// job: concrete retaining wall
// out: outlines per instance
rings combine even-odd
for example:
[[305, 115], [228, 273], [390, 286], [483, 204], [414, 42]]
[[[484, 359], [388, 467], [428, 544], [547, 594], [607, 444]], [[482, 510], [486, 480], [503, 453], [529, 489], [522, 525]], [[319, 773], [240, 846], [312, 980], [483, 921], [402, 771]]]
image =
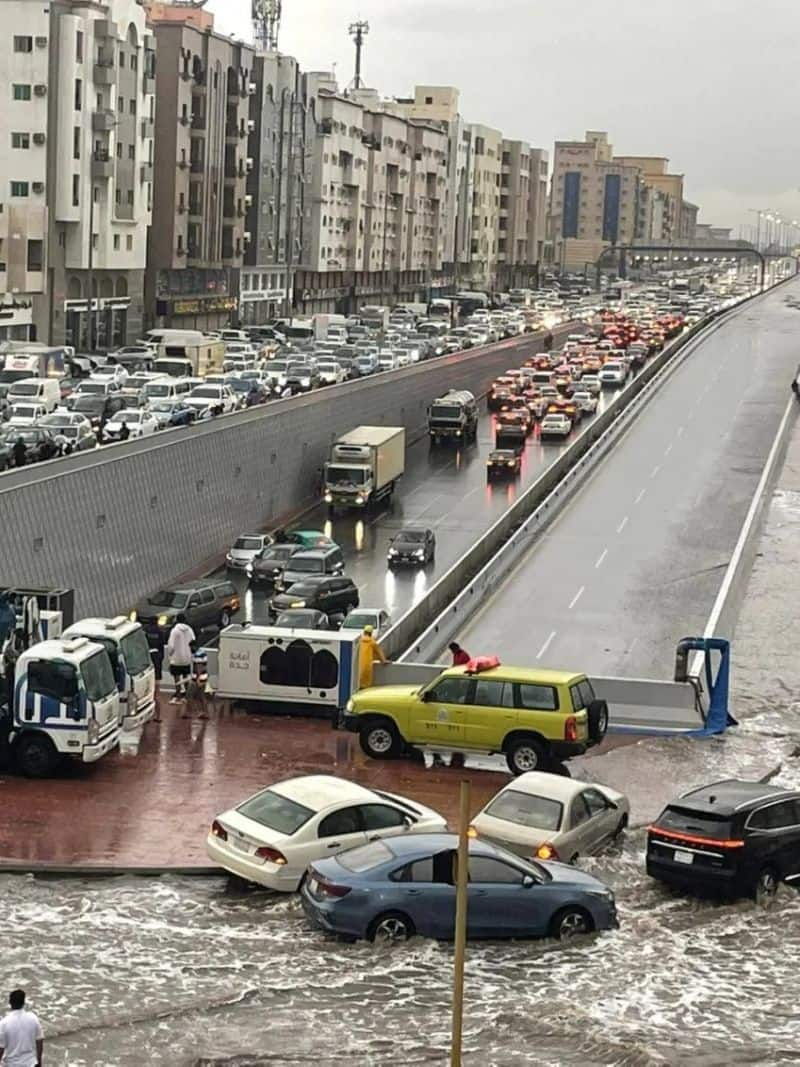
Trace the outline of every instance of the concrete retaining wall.
[[[123, 611], [144, 594], [222, 550], [242, 531], [262, 528], [315, 502], [318, 473], [332, 439], [360, 424], [404, 425], [411, 439], [424, 429], [429, 401], [454, 386], [484, 394], [495, 377], [541, 347], [540, 335], [530, 335], [491, 346], [234, 414], [188, 430], [181, 429], [0, 475], [0, 513], [4, 518], [0, 552], [0, 585], [75, 588], [77, 615]], [[558, 338], [570, 331], [567, 325], [554, 332]]]

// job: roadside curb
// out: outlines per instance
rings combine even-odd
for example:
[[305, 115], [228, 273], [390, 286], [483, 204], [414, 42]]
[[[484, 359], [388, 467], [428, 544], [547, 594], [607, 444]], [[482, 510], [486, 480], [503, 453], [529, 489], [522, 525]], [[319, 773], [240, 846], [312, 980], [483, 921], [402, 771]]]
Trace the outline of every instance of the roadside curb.
[[170, 875], [193, 877], [220, 877], [227, 876], [227, 872], [218, 867], [192, 866], [179, 865], [173, 866], [124, 866], [116, 865], [102, 866], [98, 864], [86, 865], [64, 865], [43, 863], [25, 864], [0, 860], [0, 875], [26, 875], [40, 878], [45, 877], [105, 878], [126, 876], [155, 877]]

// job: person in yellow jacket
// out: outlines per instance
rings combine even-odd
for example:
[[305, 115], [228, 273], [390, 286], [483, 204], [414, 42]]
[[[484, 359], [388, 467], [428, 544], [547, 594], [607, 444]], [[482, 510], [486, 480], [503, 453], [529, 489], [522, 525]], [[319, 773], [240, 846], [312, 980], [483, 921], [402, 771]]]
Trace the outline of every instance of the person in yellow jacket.
[[387, 663], [387, 659], [378, 641], [373, 635], [373, 627], [369, 624], [364, 627], [361, 637], [359, 652], [359, 690], [373, 685], [373, 666], [375, 662]]

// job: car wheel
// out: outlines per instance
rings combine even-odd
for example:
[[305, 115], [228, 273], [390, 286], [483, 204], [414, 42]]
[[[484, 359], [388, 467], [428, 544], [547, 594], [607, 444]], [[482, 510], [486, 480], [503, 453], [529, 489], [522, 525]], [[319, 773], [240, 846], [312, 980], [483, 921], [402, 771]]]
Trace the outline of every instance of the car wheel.
[[606, 701], [602, 700], [594, 700], [589, 705], [587, 709], [589, 734], [591, 740], [596, 743], [602, 741], [606, 734], [608, 727], [608, 707]]
[[777, 893], [779, 881], [778, 875], [774, 869], [770, 867], [765, 867], [760, 871], [755, 883], [754, 896], [757, 904], [762, 907], [769, 908], [775, 899]]
[[615, 830], [613, 838], [614, 842], [619, 842], [628, 827], [628, 817], [626, 813], [621, 818]]
[[224, 609], [220, 616], [220, 624], [221, 628], [225, 628], [230, 624], [231, 620], [231, 614], [228, 609]]
[[415, 933], [414, 925], [409, 917], [399, 912], [389, 912], [375, 918], [371, 923], [367, 931], [367, 939], [372, 942], [387, 944], [393, 944], [409, 940]]
[[23, 737], [16, 747], [15, 754], [16, 761], [23, 774], [30, 778], [41, 779], [49, 777], [54, 773], [60, 760], [60, 756], [50, 738], [42, 734], [35, 733]]
[[507, 764], [512, 774], [519, 775], [531, 771], [546, 770], [548, 761], [545, 748], [541, 741], [535, 738], [522, 738], [511, 742], [506, 751]]
[[402, 739], [394, 723], [390, 719], [380, 718], [367, 723], [360, 729], [359, 738], [361, 747], [365, 754], [375, 759], [390, 759], [398, 757], [402, 753], [403, 744]]
[[562, 941], [570, 940], [593, 932], [594, 924], [590, 915], [582, 908], [575, 906], [568, 906], [560, 910], [553, 918], [550, 925], [550, 933], [552, 937]]

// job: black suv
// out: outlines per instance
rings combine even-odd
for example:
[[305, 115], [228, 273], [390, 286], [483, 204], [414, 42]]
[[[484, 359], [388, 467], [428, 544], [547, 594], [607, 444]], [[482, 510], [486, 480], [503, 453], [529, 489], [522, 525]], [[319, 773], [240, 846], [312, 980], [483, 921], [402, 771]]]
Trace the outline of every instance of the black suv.
[[800, 792], [765, 784], [731, 779], [718, 782], [687, 792], [669, 804], [649, 828], [646, 859], [648, 875], [680, 888], [733, 896], [753, 895], [759, 901], [768, 902], [774, 895], [781, 880], [800, 888]]
[[276, 577], [274, 585], [276, 592], [282, 592], [295, 583], [315, 576], [338, 576], [344, 572], [344, 557], [341, 549], [338, 545], [332, 544], [325, 546], [295, 552], [285, 564], [282, 574]]
[[211, 626], [225, 627], [229, 624], [233, 615], [240, 607], [239, 593], [229, 580], [201, 579], [164, 588], [139, 602], [131, 616], [141, 622], [151, 644], [155, 644], [159, 637], [166, 638], [178, 615], [183, 614], [197, 636]]
[[274, 595], [269, 602], [269, 611], [271, 616], [276, 616], [285, 611], [297, 608], [312, 608], [329, 615], [345, 615], [360, 603], [358, 589], [351, 578], [341, 576], [336, 577], [310, 577], [294, 584], [287, 591]]

